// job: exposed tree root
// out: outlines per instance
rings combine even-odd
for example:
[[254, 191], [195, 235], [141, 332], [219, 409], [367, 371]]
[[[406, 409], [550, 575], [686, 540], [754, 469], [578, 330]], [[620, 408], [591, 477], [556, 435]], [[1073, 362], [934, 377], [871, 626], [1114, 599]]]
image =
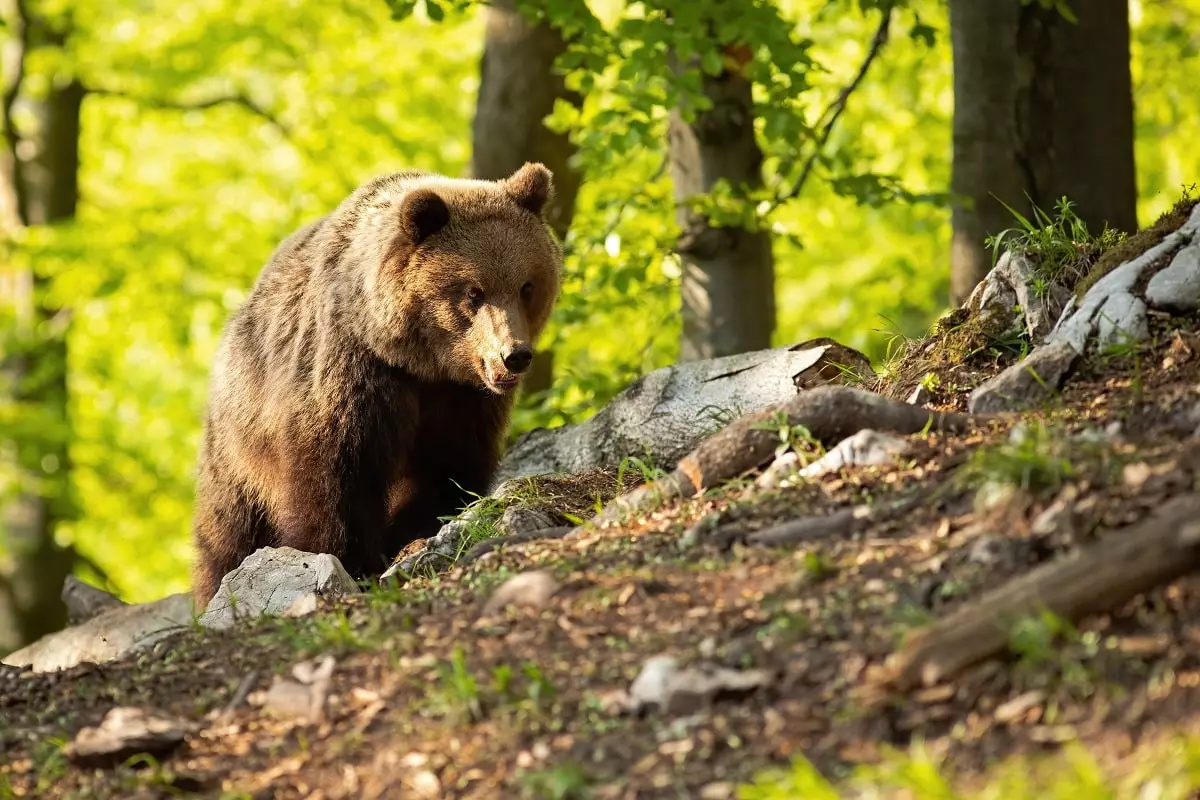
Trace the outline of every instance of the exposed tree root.
[[779, 440], [777, 421], [781, 412], [786, 415], [788, 426], [803, 425], [822, 444], [833, 445], [865, 428], [901, 434], [917, 433], [924, 430], [962, 432], [973, 428], [980, 418], [961, 414], [933, 411], [852, 387], [842, 386], [822, 386], [801, 393], [781, 404], [742, 417], [703, 441], [690, 453], [682, 459], [671, 473], [617, 498], [592, 520], [592, 524], [600, 524], [649, 510], [668, 500], [692, 496], [769, 461]]
[[948, 679], [967, 667], [998, 654], [1008, 647], [1011, 627], [1017, 620], [1045, 609], [1072, 622], [1092, 613], [1115, 609], [1138, 594], [1200, 569], [1200, 495], [1190, 494], [1169, 501], [1150, 518], [1123, 531], [1113, 533], [1099, 543], [1080, 553], [1039, 567], [913, 635], [891, 659], [880, 677], [882, 685], [902, 691]]

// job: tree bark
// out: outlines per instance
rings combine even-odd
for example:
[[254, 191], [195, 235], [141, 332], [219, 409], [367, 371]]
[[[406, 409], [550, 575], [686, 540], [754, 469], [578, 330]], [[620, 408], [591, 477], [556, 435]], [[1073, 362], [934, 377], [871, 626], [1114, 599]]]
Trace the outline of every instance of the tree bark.
[[1062, 195], [1076, 203], [1075, 211], [1095, 235], [1107, 226], [1130, 232], [1137, 228], [1128, 1], [1071, 2], [1077, 25], [1037, 3], [1023, 4], [1015, 0], [950, 0], [950, 16], [954, 69], [954, 99], [952, 192], [968, 199], [973, 207], [954, 206], [950, 300], [956, 304], [964, 300], [991, 267], [991, 255], [984, 245], [985, 239], [1015, 225], [1015, 220], [996, 198], [1029, 216], [1029, 200], [1048, 213]]
[[[679, 107], [672, 111], [669, 123], [669, 150], [680, 234], [676, 249], [682, 260], [681, 294], [683, 326], [679, 357], [682, 362], [725, 356], [769, 347], [775, 324], [774, 265], [769, 231], [719, 226], [688, 206], [690, 198], [707, 193], [723, 178], [734, 187], [761, 188], [763, 156], [755, 138], [751, 83], [727, 61], [725, 70], [715, 76], [704, 75], [702, 88], [712, 107], [697, 113], [689, 125]], [[680, 70], [698, 70], [696, 62], [678, 64]]]
[[[2, 368], [16, 404], [25, 409], [34, 409], [42, 421], [35, 438], [16, 442], [0, 466], [12, 477], [13, 492], [4, 496], [0, 516], [10, 568], [0, 576], [0, 650], [12, 649], [66, 625], [66, 609], [60, 595], [64, 580], [72, 571], [76, 559], [72, 549], [59, 546], [54, 537], [56, 525], [72, 513], [69, 482], [66, 313], [48, 302], [45, 281], [29, 271], [8, 269], [0, 282], [0, 302], [10, 304], [22, 335], [35, 343], [18, 354], [9, 353]], [[80, 114], [85, 92], [78, 80], [51, 81], [47, 90], [35, 95], [24, 82], [25, 66], [38, 49], [61, 49], [67, 34], [29, 11], [25, 3], [19, 0], [5, 8], [11, 38], [5, 53], [3, 190], [3, 224], [10, 233], [23, 226], [60, 223], [75, 218], [78, 196]], [[28, 115], [29, 126], [18, 126], [13, 114], [17, 108]]]
[[[556, 60], [568, 47], [562, 33], [544, 21], [530, 22], [518, 8], [516, 0], [495, 0], [486, 9], [485, 45], [480, 70], [480, 86], [473, 126], [472, 177], [494, 181], [509, 176], [527, 161], [541, 161], [554, 175], [555, 194], [546, 218], [560, 239], [565, 237], [573, 220], [575, 205], [582, 177], [570, 161], [577, 149], [566, 134], [555, 133], [542, 124], [560, 98], [577, 106], [583, 98], [566, 88], [564, 78], [553, 69]], [[553, 351], [539, 351], [521, 389], [527, 394], [548, 389], [552, 383]]]

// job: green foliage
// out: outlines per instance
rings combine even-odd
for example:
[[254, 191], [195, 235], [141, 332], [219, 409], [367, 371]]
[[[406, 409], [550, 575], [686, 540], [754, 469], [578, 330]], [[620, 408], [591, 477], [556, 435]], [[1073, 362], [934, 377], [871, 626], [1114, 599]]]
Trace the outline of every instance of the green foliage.
[[664, 471], [655, 465], [651, 456], [647, 454], [645, 458], [632, 456], [624, 458], [618, 466], [617, 479], [617, 485], [625, 486], [627, 477], [635, 471], [640, 477], [643, 483], [648, 483], [664, 475]]
[[989, 486], [1006, 486], [1036, 494], [1048, 494], [1056, 490], [1079, 472], [1071, 460], [1070, 443], [1065, 432], [1036, 421], [1017, 428], [1009, 438], [997, 444], [980, 447], [972, 453], [970, 460], [960, 471], [958, 478], [973, 488]]
[[527, 773], [520, 779], [528, 796], [542, 800], [582, 800], [590, 796], [589, 788], [593, 781], [586, 771], [576, 763], [564, 763], [545, 770]]
[[739, 800], [790, 800], [790, 798], [803, 798], [814, 800], [838, 800], [841, 796], [834, 786], [803, 756], [796, 756], [787, 769], [772, 769], [761, 772], [752, 783], [739, 787], [736, 795]]
[[1071, 622], [1043, 608], [1040, 613], [1016, 620], [1011, 629], [1009, 647], [1018, 660], [1018, 670], [1043, 681], [1051, 680], [1083, 694], [1090, 694], [1094, 678], [1090, 662], [1099, 652], [1099, 636], [1093, 632], [1080, 633]]
[[1032, 258], [1037, 263], [1038, 281], [1034, 285], [1035, 292], [1044, 295], [1051, 280], [1070, 288], [1086, 275], [1090, 266], [1101, 252], [1121, 242], [1127, 234], [1106, 227], [1100, 235], [1094, 235], [1089, 232], [1085, 223], [1074, 211], [1074, 203], [1063, 196], [1056, 203], [1053, 217], [1033, 204], [1033, 221], [998, 199], [1018, 222], [1018, 227], [1007, 229], [987, 239], [986, 245], [993, 250], [993, 260], [997, 260], [1002, 248]]
[[56, 737], [39, 742], [34, 748], [31, 756], [36, 768], [38, 792], [46, 791], [67, 772], [69, 765], [64, 749], [66, 742]]
[[824, 448], [807, 427], [801, 424], [790, 425], [786, 412], [780, 410], [773, 415], [770, 420], [752, 425], [754, 429], [776, 432], [779, 440], [775, 450], [776, 459], [788, 452], [795, 452], [800, 457], [802, 466], [807, 464], [811, 456], [819, 457], [824, 454]]
[[941, 762], [916, 741], [907, 752], [885, 747], [879, 763], [858, 766], [843, 784], [853, 792], [838, 791], [842, 785], [831, 782], [803, 757], [794, 758], [789, 768], [764, 770], [750, 783], [737, 788], [738, 800], [781, 800], [795, 798], [823, 800], [847, 796], [870, 798], [902, 796], [915, 800], [1074, 800], [1078, 798], [1126, 798], [1151, 796], [1165, 800], [1184, 800], [1191, 797], [1200, 781], [1200, 738], [1191, 735], [1149, 740], [1128, 763], [1137, 765], [1117, 776], [1106, 775], [1091, 755], [1079, 743], [1069, 743], [1059, 752], [1043, 757], [1018, 756], [989, 767], [980, 780], [970, 781], [980, 787], [968, 793], [958, 789], [956, 777], [947, 775]]
[[466, 666], [464, 653], [461, 646], [456, 646], [453, 652], [450, 665], [439, 665], [440, 679], [430, 699], [438, 713], [446, 714], [459, 717], [465, 721], [477, 721], [483, 718], [480, 687]]

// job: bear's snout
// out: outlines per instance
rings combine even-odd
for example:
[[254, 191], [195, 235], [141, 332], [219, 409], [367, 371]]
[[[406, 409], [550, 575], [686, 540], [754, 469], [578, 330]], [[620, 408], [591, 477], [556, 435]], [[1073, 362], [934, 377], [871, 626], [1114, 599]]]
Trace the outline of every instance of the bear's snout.
[[504, 356], [504, 365], [511, 372], [515, 374], [520, 374], [526, 371], [529, 367], [533, 359], [533, 351], [530, 345], [524, 343], [514, 346], [508, 354]]

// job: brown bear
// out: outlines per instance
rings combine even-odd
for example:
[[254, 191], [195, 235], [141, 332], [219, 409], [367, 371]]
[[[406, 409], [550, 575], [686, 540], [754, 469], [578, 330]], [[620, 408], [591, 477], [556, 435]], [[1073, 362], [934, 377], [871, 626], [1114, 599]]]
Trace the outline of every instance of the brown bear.
[[498, 460], [520, 376], [531, 364], [533, 343], [547, 322], [559, 290], [563, 252], [542, 215], [552, 194], [552, 174], [542, 164], [528, 163], [504, 181], [459, 180], [415, 171], [384, 176], [360, 187], [327, 216], [293, 233], [278, 246], [246, 301], [227, 324], [215, 362], [200, 457], [193, 531], [197, 554], [193, 592], [200, 608], [208, 604], [223, 576], [259, 547], [282, 546], [336, 555], [355, 578], [378, 574], [404, 545], [437, 530], [439, 516], [452, 515], [487, 488]]

